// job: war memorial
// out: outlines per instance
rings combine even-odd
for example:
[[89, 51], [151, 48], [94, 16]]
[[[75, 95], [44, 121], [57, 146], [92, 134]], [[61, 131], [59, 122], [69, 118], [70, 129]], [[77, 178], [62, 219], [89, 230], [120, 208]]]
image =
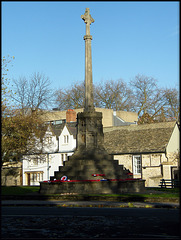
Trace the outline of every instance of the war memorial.
[[90, 26], [94, 21], [90, 14], [89, 8], [86, 8], [85, 13], [81, 17], [84, 21], [86, 25], [86, 35], [84, 36], [85, 44], [85, 102], [84, 111], [77, 114], [77, 146], [75, 152], [68, 160], [64, 162], [64, 165], [59, 167], [59, 171], [54, 172], [54, 176], [51, 176], [49, 181], [40, 182], [40, 194], [80, 193], [78, 194], [103, 194], [110, 193], [139, 192], [144, 190], [145, 186], [145, 180], [139, 179], [134, 179], [127, 169], [125, 169], [123, 165], [118, 165], [118, 160], [114, 160], [112, 155], [108, 154], [104, 147], [104, 138], [102, 120], [102, 112], [96, 112], [94, 106], [93, 90], [92, 71], [91, 43], [92, 37], [90, 34]]

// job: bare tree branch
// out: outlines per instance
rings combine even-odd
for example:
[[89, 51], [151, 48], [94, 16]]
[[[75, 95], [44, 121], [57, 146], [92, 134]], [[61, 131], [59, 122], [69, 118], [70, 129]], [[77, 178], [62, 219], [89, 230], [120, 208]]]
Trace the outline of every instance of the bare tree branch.
[[43, 108], [43, 107], [47, 108], [52, 104], [53, 100], [53, 92], [50, 88], [51, 83], [48, 77], [45, 77], [45, 75], [38, 73], [34, 73], [28, 81], [25, 77], [18, 78], [20, 79], [17, 80], [13, 79], [14, 85], [14, 93], [16, 94], [13, 94], [12, 99], [15, 101], [16, 105], [24, 111], [24, 113], [30, 109], [32, 109]]

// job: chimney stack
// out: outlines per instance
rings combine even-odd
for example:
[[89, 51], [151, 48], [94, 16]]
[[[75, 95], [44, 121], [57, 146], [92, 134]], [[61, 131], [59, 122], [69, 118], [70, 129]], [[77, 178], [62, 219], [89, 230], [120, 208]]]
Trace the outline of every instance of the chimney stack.
[[68, 109], [66, 113], [66, 122], [76, 122], [77, 120], [77, 115], [75, 111], [71, 109]]

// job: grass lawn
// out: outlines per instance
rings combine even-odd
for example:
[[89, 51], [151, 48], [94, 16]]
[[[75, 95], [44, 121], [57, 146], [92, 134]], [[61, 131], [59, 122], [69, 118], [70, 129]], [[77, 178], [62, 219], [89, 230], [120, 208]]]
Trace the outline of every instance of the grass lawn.
[[[92, 197], [96, 196], [115, 197], [140, 197], [144, 198], [153, 197], [161, 197], [166, 198], [179, 197], [180, 194], [179, 193], [180, 189], [178, 188], [171, 189], [159, 188], [146, 188], [146, 192], [147, 190], [149, 191], [144, 193], [126, 194], [89, 194], [88, 196]], [[34, 193], [38, 193], [40, 188], [39, 186], [2, 186], [1, 189], [1, 194], [4, 195], [24, 195]], [[55, 194], [55, 196], [61, 195], [59, 194]]]
[[22, 195], [29, 194], [37, 192], [39, 192], [40, 187], [38, 186], [1, 186], [1, 194], [4, 195]]

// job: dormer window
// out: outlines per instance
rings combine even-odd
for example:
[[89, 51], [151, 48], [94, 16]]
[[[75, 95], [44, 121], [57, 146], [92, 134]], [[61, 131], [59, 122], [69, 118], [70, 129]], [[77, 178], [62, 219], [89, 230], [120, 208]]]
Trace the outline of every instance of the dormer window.
[[69, 141], [69, 136], [68, 135], [64, 135], [64, 144], [67, 144]]
[[52, 137], [46, 137], [46, 140], [45, 140], [47, 144], [51, 144], [52, 142]]

